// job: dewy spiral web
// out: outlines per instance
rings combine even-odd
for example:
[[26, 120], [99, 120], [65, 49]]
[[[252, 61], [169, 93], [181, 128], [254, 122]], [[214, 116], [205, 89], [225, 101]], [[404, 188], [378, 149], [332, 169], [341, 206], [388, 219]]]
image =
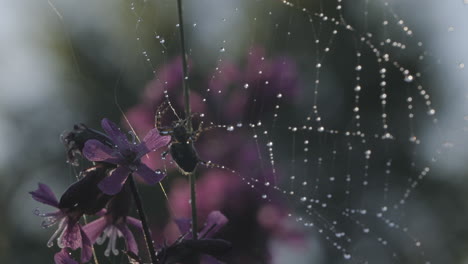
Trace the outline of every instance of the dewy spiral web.
[[[328, 263], [430, 263], [434, 257], [425, 245], [427, 237], [417, 228], [418, 234], [410, 226], [418, 226], [412, 210], [420, 203], [414, 195], [437, 160], [453, 147], [448, 139], [440, 137], [435, 140], [424, 135], [426, 131], [439, 131], [437, 108], [431, 94], [431, 85], [425, 77], [425, 69], [434, 61], [416, 32], [393, 9], [392, 3], [380, 1], [250, 1], [184, 1], [189, 67], [188, 82], [192, 91], [192, 111], [200, 114], [195, 119], [214, 124], [216, 129], [204, 133], [201, 145], [203, 159], [231, 168], [233, 177], [240, 177], [265, 203], [281, 201], [286, 204], [290, 222], [323, 250], [319, 255]], [[180, 63], [176, 56], [180, 55], [175, 1], [159, 0], [134, 0], [125, 3], [135, 22], [135, 40], [142, 54], [136, 54], [147, 66], [149, 78], [156, 88], [146, 91], [144, 96], [158, 98], [154, 106], [167, 99], [176, 112], [183, 117]], [[252, 148], [255, 155], [224, 165], [222, 156]]]

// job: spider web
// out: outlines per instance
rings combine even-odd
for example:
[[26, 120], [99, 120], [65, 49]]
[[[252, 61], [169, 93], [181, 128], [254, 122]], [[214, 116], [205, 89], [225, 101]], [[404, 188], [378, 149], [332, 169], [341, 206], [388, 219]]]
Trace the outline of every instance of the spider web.
[[[437, 256], [431, 252], [434, 247], [426, 228], [418, 226], [418, 209], [427, 205], [419, 199], [421, 186], [437, 164], [454, 146], [444, 132], [439, 120], [437, 102], [432, 94], [435, 88], [428, 77], [434, 72], [433, 66], [436, 62], [415, 29], [393, 9], [401, 4], [378, 1], [262, 1], [215, 2], [208, 1], [184, 2], [186, 39], [190, 69], [187, 79], [192, 91], [192, 106], [204, 122], [216, 124], [220, 129], [204, 133], [201, 144], [205, 144], [202, 158], [229, 167], [266, 203], [287, 202], [289, 221], [312, 237], [321, 250], [318, 256], [309, 257], [310, 262], [324, 260], [328, 263], [432, 263]], [[138, 56], [146, 65], [148, 79], [160, 84], [157, 93], [163, 93], [182, 117], [183, 110], [177, 102], [182, 100], [181, 88], [170, 88], [172, 84], [164, 69], [180, 53], [175, 1], [144, 1], [125, 2], [135, 21], [135, 40], [140, 50]], [[225, 145], [235, 150], [253, 149], [254, 156], [247, 161], [222, 162], [226, 151], [218, 147], [223, 140], [240, 142], [242, 147]], [[237, 65], [246, 70], [234, 75], [231, 65]], [[463, 62], [459, 61], [457, 67], [464, 68]]]

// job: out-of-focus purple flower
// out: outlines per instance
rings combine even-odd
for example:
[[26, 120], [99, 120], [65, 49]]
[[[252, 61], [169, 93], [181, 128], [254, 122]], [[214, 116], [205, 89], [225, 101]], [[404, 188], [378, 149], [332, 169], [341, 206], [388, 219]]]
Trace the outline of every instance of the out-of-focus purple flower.
[[110, 256], [111, 252], [116, 256], [119, 252], [116, 247], [116, 241], [118, 237], [124, 237], [128, 251], [138, 255], [138, 249], [136, 241], [128, 226], [131, 225], [142, 231], [141, 221], [129, 216], [128, 215], [130, 208], [130, 203], [131, 199], [128, 187], [124, 187], [124, 189], [109, 202], [107, 211], [104, 209], [101, 213], [101, 217], [87, 224], [83, 228], [92, 243], [103, 244], [107, 238], [109, 238], [108, 245], [104, 253], [106, 256]]
[[54, 233], [47, 243], [48, 248], [49, 247], [53, 246], [53, 240], [57, 237], [57, 243], [60, 248], [69, 248], [75, 250], [81, 247], [81, 258], [82, 262], [88, 261], [91, 257], [92, 252], [90, 240], [85, 233], [79, 223], [79, 220], [84, 212], [77, 200], [76, 206], [68, 207], [63, 206], [57, 199], [50, 188], [47, 185], [39, 183], [38, 189], [30, 193], [35, 200], [59, 209], [58, 211], [44, 214], [36, 210], [34, 214], [44, 217], [45, 219], [41, 225], [46, 228], [58, 223], [58, 228]]
[[196, 263], [196, 260], [207, 255], [215, 259], [221, 259], [228, 253], [231, 248], [231, 244], [227, 241], [220, 239], [213, 239], [212, 237], [224, 226], [228, 223], [228, 219], [220, 211], [213, 211], [208, 215], [207, 220], [203, 228], [199, 233], [197, 240], [194, 240], [190, 231], [191, 223], [190, 219], [176, 219], [175, 221], [182, 235], [170, 246], [162, 248], [157, 254], [164, 264], [175, 263]]
[[59, 252], [54, 255], [54, 260], [55, 264], [78, 264], [78, 262], [71, 258], [70, 255], [70, 254], [66, 248], [64, 248]]
[[125, 134], [120, 131], [116, 124], [107, 119], [103, 119], [101, 123], [102, 127], [114, 145], [114, 147], [109, 147], [98, 140], [92, 139], [87, 141], [83, 149], [83, 154], [87, 159], [91, 161], [111, 163], [118, 166], [111, 172], [109, 177], [107, 177], [98, 184], [99, 188], [106, 194], [113, 195], [120, 191], [128, 176], [132, 173], [142, 178], [146, 183], [151, 185], [161, 181], [164, 175], [161, 171], [154, 171], [144, 164], [139, 160], [147, 153], [153, 151], [166, 145], [170, 142], [170, 136], [161, 136], [156, 128], [154, 128], [148, 132], [141, 143], [137, 144], [136, 142], [130, 143]]

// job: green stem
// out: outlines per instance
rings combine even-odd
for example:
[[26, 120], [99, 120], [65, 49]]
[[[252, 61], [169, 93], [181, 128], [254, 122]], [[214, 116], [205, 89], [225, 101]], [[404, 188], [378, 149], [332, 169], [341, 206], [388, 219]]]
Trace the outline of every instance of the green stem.
[[192, 219], [192, 236], [194, 240], [197, 240], [198, 237], [197, 236], [198, 227], [196, 201], [196, 197], [195, 184], [196, 180], [194, 172], [192, 172], [189, 176], [190, 185], [191, 193], [191, 199]]
[[146, 216], [144, 212], [142, 202], [132, 174], [128, 178], [128, 179], [135, 203], [140, 220], [141, 220], [143, 229], [144, 237], [151, 260], [151, 264], [157, 264], [159, 263], [156, 257], [156, 255], [154, 247], [152, 238], [150, 232]]
[[[183, 86], [184, 102], [185, 114], [187, 129], [187, 133], [192, 133], [191, 113], [190, 104], [190, 91], [188, 83], [187, 57], [185, 45], [185, 39], [183, 17], [182, 0], [177, 0], [179, 27], [182, 57], [183, 75]], [[197, 240], [197, 232], [198, 228], [197, 221], [196, 195], [195, 184], [196, 178], [193, 171], [189, 176], [191, 194], [192, 228], [192, 233], [193, 239]]]
[[184, 99], [185, 117], [187, 122], [188, 132], [192, 132], [191, 118], [190, 99], [190, 91], [188, 83], [187, 57], [185, 43], [185, 39], [183, 19], [182, 0], [177, 0], [178, 13], [179, 27], [180, 39], [182, 56], [183, 76], [183, 89]]

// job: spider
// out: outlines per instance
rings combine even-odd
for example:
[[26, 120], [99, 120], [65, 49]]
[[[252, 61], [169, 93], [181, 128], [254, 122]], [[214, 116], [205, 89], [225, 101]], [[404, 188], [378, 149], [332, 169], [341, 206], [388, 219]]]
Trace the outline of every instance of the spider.
[[[170, 108], [166, 101], [157, 108], [155, 119], [155, 125], [161, 135], [171, 135], [171, 141], [167, 150], [162, 153], [162, 157], [165, 158], [169, 153], [179, 169], [184, 175], [188, 175], [194, 172], [199, 163], [206, 166], [217, 167], [222, 167], [209, 162], [202, 161], [199, 157], [193, 143], [198, 139], [202, 132], [222, 126], [212, 125], [203, 129], [203, 121], [200, 122], [198, 129], [192, 132], [189, 132], [189, 125], [188, 118], [185, 119], [173, 121], [171, 126], [162, 126], [162, 122], [161, 120], [166, 111]], [[193, 113], [191, 117], [199, 114]]]

